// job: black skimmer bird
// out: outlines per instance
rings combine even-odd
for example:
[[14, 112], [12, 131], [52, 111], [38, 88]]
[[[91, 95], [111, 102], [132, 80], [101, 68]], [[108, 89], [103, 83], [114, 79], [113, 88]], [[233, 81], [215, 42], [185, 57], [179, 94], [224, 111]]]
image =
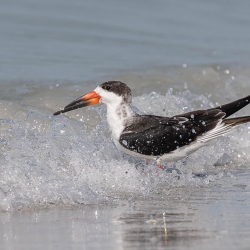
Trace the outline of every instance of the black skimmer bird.
[[235, 127], [239, 125], [250, 121], [250, 116], [239, 117], [235, 118], [227, 118], [242, 108], [249, 104], [250, 96], [232, 102], [218, 107], [205, 110], [198, 110], [170, 117], [166, 117], [151, 115], [140, 115], [134, 112], [131, 107], [132, 97], [131, 90], [125, 83], [118, 81], [109, 81], [98, 86], [95, 90], [80, 97], [69, 104], [63, 110], [53, 113], [56, 115], [83, 107], [100, 103], [105, 103], [107, 106], [107, 119], [115, 145], [126, 153], [146, 159], [156, 160], [159, 168], [162, 168], [161, 161], [175, 161], [183, 158], [205, 145], [211, 140], [230, 131]]

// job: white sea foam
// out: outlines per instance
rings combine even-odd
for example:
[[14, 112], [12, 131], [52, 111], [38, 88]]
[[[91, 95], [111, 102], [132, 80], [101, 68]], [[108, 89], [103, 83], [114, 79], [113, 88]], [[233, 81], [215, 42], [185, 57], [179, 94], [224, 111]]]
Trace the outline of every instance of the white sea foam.
[[[146, 197], [159, 193], [163, 196], [167, 196], [168, 191], [171, 187], [208, 185], [212, 181], [219, 180], [226, 170], [220, 169], [214, 165], [248, 164], [250, 159], [248, 153], [250, 138], [250, 125], [245, 125], [237, 129], [228, 136], [222, 137], [209, 146], [201, 149], [194, 153], [186, 159], [173, 163], [164, 164], [166, 171], [162, 171], [157, 168], [155, 162], [151, 162], [147, 165], [141, 160], [124, 154], [117, 150], [110, 137], [106, 119], [106, 106], [97, 106], [72, 112], [72, 119], [62, 115], [54, 117], [46, 110], [49, 108], [53, 109], [54, 104], [34, 110], [31, 99], [28, 105], [20, 105], [14, 102], [6, 101], [1, 101], [1, 106], [0, 169], [0, 210], [12, 210], [30, 208], [37, 208], [55, 205], [65, 205], [114, 203], [121, 199], [135, 199], [139, 197]], [[169, 116], [195, 109], [201, 105], [205, 108], [213, 106], [209, 98], [192, 94], [188, 89], [178, 94], [167, 93], [165, 96], [154, 93], [134, 98], [133, 105], [143, 112]], [[93, 117], [87, 115], [92, 113]]]

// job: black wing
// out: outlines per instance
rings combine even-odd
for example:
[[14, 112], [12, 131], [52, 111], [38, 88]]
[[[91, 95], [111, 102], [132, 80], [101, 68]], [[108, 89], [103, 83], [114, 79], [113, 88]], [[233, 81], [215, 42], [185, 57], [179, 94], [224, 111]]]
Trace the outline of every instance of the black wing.
[[176, 116], [170, 118], [166, 117], [152, 116], [135, 116], [132, 123], [127, 125], [121, 136], [119, 141], [122, 146], [132, 151], [145, 155], [159, 156], [175, 150], [180, 147], [187, 145], [196, 140], [197, 137], [216, 127], [226, 115], [225, 113], [218, 109], [211, 110], [200, 110]]

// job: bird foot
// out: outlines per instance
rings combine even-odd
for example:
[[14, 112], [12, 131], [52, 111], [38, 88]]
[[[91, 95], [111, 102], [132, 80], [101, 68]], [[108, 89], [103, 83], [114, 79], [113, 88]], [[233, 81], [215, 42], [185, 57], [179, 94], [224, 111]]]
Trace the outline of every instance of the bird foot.
[[157, 163], [158, 168], [163, 169], [162, 165], [159, 163]]

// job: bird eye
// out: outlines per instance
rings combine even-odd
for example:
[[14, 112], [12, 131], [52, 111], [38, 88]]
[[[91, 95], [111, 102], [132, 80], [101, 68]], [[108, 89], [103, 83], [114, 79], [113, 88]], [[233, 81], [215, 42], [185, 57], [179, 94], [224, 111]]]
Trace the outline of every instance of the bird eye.
[[104, 89], [106, 90], [110, 90], [112, 88], [109, 86], [105, 86]]

